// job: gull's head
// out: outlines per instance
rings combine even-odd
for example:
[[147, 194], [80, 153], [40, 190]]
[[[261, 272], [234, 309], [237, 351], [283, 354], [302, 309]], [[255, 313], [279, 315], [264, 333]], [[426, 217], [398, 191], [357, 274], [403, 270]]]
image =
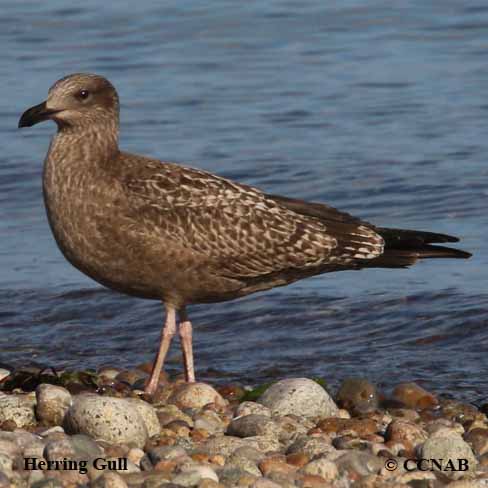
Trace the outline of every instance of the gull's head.
[[119, 104], [117, 92], [113, 86], [108, 80], [101, 76], [93, 74], [76, 73], [65, 77], [57, 81], [49, 90], [46, 101], [28, 109], [22, 115], [19, 121], [18, 127], [29, 127], [45, 120], [54, 120], [60, 128], [67, 127], [89, 127], [94, 125], [118, 123]]

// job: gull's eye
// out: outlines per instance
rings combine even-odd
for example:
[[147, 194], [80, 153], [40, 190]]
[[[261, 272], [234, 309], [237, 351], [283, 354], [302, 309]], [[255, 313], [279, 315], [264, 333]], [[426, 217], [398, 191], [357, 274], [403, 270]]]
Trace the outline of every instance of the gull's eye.
[[90, 92], [88, 90], [84, 90], [84, 89], [78, 92], [76, 96], [77, 96], [77, 98], [81, 100], [85, 100], [90, 96]]

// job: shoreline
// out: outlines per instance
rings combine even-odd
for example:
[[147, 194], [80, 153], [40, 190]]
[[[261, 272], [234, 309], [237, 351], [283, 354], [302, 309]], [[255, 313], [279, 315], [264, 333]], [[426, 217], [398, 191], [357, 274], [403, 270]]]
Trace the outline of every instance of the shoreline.
[[32, 486], [36, 488], [83, 486], [104, 487], [183, 487], [222, 488], [239, 486], [260, 488], [395, 487], [435, 487], [472, 488], [488, 485], [488, 422], [485, 405], [479, 407], [452, 399], [439, 397], [414, 383], [399, 384], [388, 397], [366, 379], [352, 378], [344, 380], [335, 394], [331, 395], [322, 380], [306, 378], [287, 378], [254, 388], [233, 384], [224, 384], [214, 387], [207, 383], [186, 384], [179, 378], [171, 379], [163, 372], [157, 393], [150, 399], [142, 391], [150, 367], [147, 363], [139, 369], [126, 370], [104, 367], [97, 372], [85, 371], [54, 372], [29, 369], [13, 371], [0, 370], [0, 488], [11, 486]]

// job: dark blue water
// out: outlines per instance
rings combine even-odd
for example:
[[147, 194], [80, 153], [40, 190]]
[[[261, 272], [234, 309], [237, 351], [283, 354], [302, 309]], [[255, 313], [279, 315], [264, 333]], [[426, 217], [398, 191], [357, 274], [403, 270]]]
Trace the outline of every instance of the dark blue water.
[[[380, 225], [431, 230], [462, 236], [464, 248], [475, 254], [470, 261], [443, 260], [422, 263], [409, 270], [375, 270], [331, 274], [233, 302], [190, 309], [195, 328], [196, 364], [201, 378], [210, 378], [217, 371], [227, 379], [251, 382], [292, 375], [323, 376], [335, 385], [346, 376], [363, 375], [388, 388], [402, 380], [421, 380], [427, 387], [470, 399], [488, 395], [488, 213], [488, 74], [487, 51], [488, 8], [484, 1], [411, 1], [404, 9], [386, 1], [344, 1], [328, 6], [324, 1], [168, 2], [141, 0], [130, 11], [122, 2], [103, 5], [95, 0], [35, 2], [3, 1], [0, 22], [2, 96], [0, 100], [0, 351], [0, 362], [19, 366], [33, 361], [58, 367], [95, 367], [105, 364], [132, 366], [152, 358], [163, 314], [159, 303], [134, 299], [106, 291], [71, 267], [58, 251], [47, 224], [41, 196], [41, 167], [54, 127], [48, 123], [18, 132], [17, 119], [24, 109], [43, 100], [52, 82], [70, 72], [89, 71], [106, 75], [118, 89], [122, 102], [122, 148], [196, 166], [279, 194], [327, 202]], [[179, 350], [174, 345], [171, 369], [178, 370]]]

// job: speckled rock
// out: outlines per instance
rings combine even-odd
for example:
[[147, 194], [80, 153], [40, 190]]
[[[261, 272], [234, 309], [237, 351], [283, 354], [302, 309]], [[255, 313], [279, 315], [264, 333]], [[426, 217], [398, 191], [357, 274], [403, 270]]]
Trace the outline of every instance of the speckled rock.
[[246, 440], [237, 437], [229, 436], [223, 437], [217, 437], [211, 438], [199, 446], [198, 450], [210, 455], [217, 454], [221, 454], [225, 456], [229, 456], [231, 454], [237, 449], [241, 447], [247, 446]]
[[227, 434], [239, 437], [247, 437], [259, 435], [273, 435], [276, 433], [277, 429], [275, 422], [268, 416], [257, 414], [252, 414], [240, 417], [239, 417], [232, 420], [227, 429]]
[[26, 395], [7, 395], [0, 392], [0, 423], [7, 421], [12, 421], [20, 428], [35, 424], [36, 421], [34, 411], [34, 402]]
[[95, 440], [99, 439], [116, 444], [128, 444], [137, 447], [143, 447], [148, 438], [148, 434], [145, 422], [133, 404], [123, 399], [111, 397], [101, 397], [96, 395], [86, 394], [74, 398], [73, 404], [69, 409], [65, 417], [66, 431], [74, 433], [82, 433], [92, 436]]
[[36, 414], [38, 419], [43, 422], [50, 425], [58, 425], [62, 423], [64, 416], [72, 403], [72, 396], [68, 390], [60, 386], [45, 384], [40, 384], [36, 390]]
[[246, 416], [252, 414], [256, 414], [260, 415], [271, 416], [271, 410], [263, 405], [259, 403], [250, 401], [244, 401], [237, 406], [235, 413], [235, 417]]
[[[477, 466], [477, 461], [469, 444], [463, 440], [459, 434], [452, 434], [444, 436], [436, 435], [428, 439], [423, 445], [421, 451], [422, 457], [426, 459], [436, 459], [451, 460], [455, 462], [460, 459], [466, 459], [469, 467], [469, 472], [474, 472]], [[443, 469], [443, 473], [447, 476], [453, 479], [458, 479], [467, 473], [457, 470]]]
[[219, 406], [225, 406], [226, 402], [218, 392], [211, 386], [205, 383], [195, 382], [197, 383], [186, 383], [179, 386], [173, 393], [167, 402], [177, 405], [180, 408], [199, 409], [210, 403], [214, 403]]
[[186, 452], [182, 447], [178, 446], [158, 446], [149, 450], [148, 453], [149, 457], [154, 465], [163, 460], [166, 461], [184, 457], [186, 456]]
[[43, 453], [43, 457], [49, 461], [62, 460], [63, 458], [72, 459], [76, 459], [76, 452], [70, 439], [67, 435], [64, 439], [54, 440], [47, 442], [44, 449]]
[[332, 446], [330, 438], [322, 437], [318, 437], [300, 436], [295, 442], [288, 447], [287, 454], [292, 454], [299, 453], [307, 455], [310, 459], [322, 455], [328, 455], [336, 452], [336, 449]]
[[336, 401], [338, 406], [345, 409], [349, 412], [355, 415], [363, 414], [373, 411], [378, 408], [379, 401], [376, 387], [366, 379], [356, 378], [350, 378], [344, 380], [340, 387], [336, 396]]
[[335, 463], [323, 457], [320, 457], [313, 460], [304, 466], [301, 470], [303, 473], [308, 474], [321, 476], [323, 478], [327, 481], [332, 481], [338, 477], [338, 470]]
[[280, 415], [292, 414], [307, 417], [307, 418], [336, 416], [338, 412], [338, 408], [329, 395], [319, 384], [312, 380], [305, 378], [292, 378], [282, 380], [270, 386], [259, 399], [259, 403], [269, 408], [273, 414]]
[[209, 434], [220, 434], [224, 432], [226, 427], [223, 421], [216, 412], [209, 410], [205, 410], [195, 415], [194, 420], [194, 427], [197, 429], [202, 429], [206, 430]]
[[125, 400], [134, 406], [139, 413], [145, 423], [146, 427], [149, 437], [159, 434], [161, 428], [160, 424], [155, 408], [151, 404], [139, 399], [129, 398]]
[[281, 444], [275, 435], [264, 435], [260, 436], [254, 436], [245, 438], [246, 444], [255, 448], [264, 453], [272, 451], [276, 451], [281, 450], [282, 446]]

